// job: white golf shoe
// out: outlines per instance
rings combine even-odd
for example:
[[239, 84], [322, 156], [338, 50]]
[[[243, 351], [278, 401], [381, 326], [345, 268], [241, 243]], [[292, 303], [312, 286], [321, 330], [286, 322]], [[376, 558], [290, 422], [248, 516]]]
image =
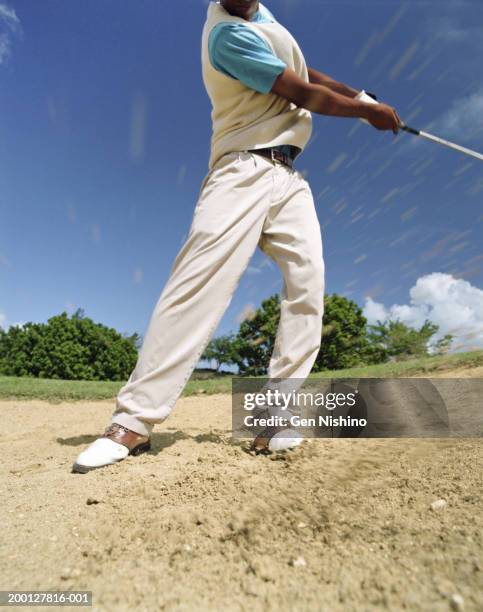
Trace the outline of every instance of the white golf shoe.
[[124, 459], [129, 455], [137, 455], [150, 449], [150, 441], [149, 437], [141, 435], [122, 426], [116, 423], [112, 423], [105, 431], [102, 437], [97, 439], [87, 447], [84, 451], [80, 453], [72, 467], [72, 472], [81, 473], [86, 473], [92, 470], [116, 463]]
[[294, 449], [302, 443], [304, 439], [300, 433], [293, 429], [289, 429], [282, 432], [276, 434], [269, 440], [268, 449], [271, 452], [277, 452]]
[[300, 445], [304, 440], [304, 438], [296, 429], [285, 427], [268, 427], [256, 437], [251, 446], [251, 450], [258, 454], [268, 454], [274, 452], [280, 452], [294, 449]]

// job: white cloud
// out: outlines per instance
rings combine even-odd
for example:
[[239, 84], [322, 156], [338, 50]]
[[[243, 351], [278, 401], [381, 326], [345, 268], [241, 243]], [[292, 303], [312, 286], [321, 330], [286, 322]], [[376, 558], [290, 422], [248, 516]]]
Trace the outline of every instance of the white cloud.
[[440, 118], [437, 123], [440, 131], [449, 137], [456, 137], [460, 140], [470, 140], [475, 134], [476, 130], [482, 126], [483, 108], [483, 86], [472, 94], [455, 100], [449, 109]]
[[388, 318], [388, 314], [386, 309], [383, 304], [376, 302], [370, 297], [366, 299], [366, 302], [364, 308], [364, 315], [367, 319], [370, 324], [374, 324], [379, 321], [383, 322]]
[[[472, 87], [476, 91], [481, 84], [481, 80], [478, 76], [481, 72], [481, 55], [483, 51], [483, 28], [479, 19], [465, 19], [464, 16], [470, 16], [470, 2], [464, 11], [465, 3], [454, 0], [447, 7], [449, 11], [442, 10], [440, 15], [431, 15], [426, 24], [426, 50], [432, 49], [428, 56], [434, 55], [447, 54], [451, 55], [451, 68], [442, 69], [439, 75], [438, 82], [443, 82], [454, 74], [459, 75], [460, 89], [464, 90], [464, 97], [460, 96], [463, 103]], [[476, 126], [481, 125], [478, 114], [473, 114], [478, 120]]]
[[0, 313], [0, 326], [1, 328], [6, 329], [7, 327], [7, 318], [5, 314], [1, 312]]
[[464, 26], [460, 25], [458, 17], [446, 15], [437, 19], [432, 18], [428, 24], [429, 32], [432, 38], [442, 40], [444, 44], [451, 43], [459, 43], [467, 44], [474, 47], [481, 47], [483, 29], [480, 25], [470, 26], [466, 25]]
[[439, 326], [439, 330], [433, 340], [437, 340], [446, 334], [451, 333], [454, 337], [452, 346], [453, 350], [468, 350], [483, 348], [483, 290], [472, 285], [468, 281], [454, 278], [451, 274], [433, 273], [428, 275], [420, 277], [410, 291], [410, 303], [403, 305], [395, 304], [389, 307], [368, 297], [364, 309], [364, 314], [370, 324], [387, 320], [399, 320], [411, 327], [418, 328], [428, 319]]
[[10, 8], [6, 5], [4, 3], [0, 3], [0, 18], [10, 23], [19, 23], [18, 17], [16, 15], [14, 9]]
[[9, 7], [5, 4], [0, 2], [0, 65], [6, 62], [11, 53], [13, 35], [21, 33], [21, 28], [20, 21], [17, 16], [14, 9]]

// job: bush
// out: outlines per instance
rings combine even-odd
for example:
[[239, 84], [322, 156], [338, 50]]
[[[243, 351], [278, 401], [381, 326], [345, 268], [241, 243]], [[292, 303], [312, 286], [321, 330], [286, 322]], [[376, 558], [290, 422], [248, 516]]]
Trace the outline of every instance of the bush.
[[129, 337], [123, 336], [114, 329], [97, 323], [84, 316], [82, 311], [78, 310], [70, 319], [66, 312], [49, 319], [46, 324], [28, 322], [22, 326], [11, 327], [6, 331], [0, 328], [0, 374], [4, 375], [73, 380], [99, 380], [122, 381], [127, 379], [135, 366], [137, 359], [137, 349], [140, 343], [140, 338], [136, 333]]
[[[438, 326], [427, 319], [419, 329], [412, 328], [398, 320], [389, 320], [384, 322], [378, 321], [377, 325], [371, 325], [368, 336], [370, 344], [370, 349], [374, 354], [378, 352], [381, 361], [385, 361], [391, 358], [397, 361], [418, 357], [425, 357], [429, 355], [429, 350], [431, 338], [438, 332]], [[435, 344], [435, 350], [442, 353], [450, 347], [452, 337], [449, 333]]]

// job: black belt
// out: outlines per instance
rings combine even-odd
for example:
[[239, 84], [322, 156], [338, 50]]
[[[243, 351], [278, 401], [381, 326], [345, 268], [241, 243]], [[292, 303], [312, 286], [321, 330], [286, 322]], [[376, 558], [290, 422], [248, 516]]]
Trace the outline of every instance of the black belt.
[[290, 146], [291, 151], [291, 155], [287, 155], [281, 151], [276, 147], [265, 148], [250, 150], [249, 152], [261, 155], [273, 161], [278, 161], [286, 165], [292, 169], [294, 160], [301, 150], [297, 147], [293, 146]]

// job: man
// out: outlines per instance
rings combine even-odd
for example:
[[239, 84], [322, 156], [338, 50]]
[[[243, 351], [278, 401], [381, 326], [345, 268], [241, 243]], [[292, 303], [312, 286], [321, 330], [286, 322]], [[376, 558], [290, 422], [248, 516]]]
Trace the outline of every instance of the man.
[[[305, 147], [311, 135], [311, 113], [364, 119], [379, 129], [397, 132], [400, 121], [394, 109], [382, 104], [369, 104], [360, 100], [359, 92], [307, 66], [301, 50], [291, 35], [258, 0], [221, 0], [210, 3], [202, 37], [202, 58], [203, 80], [212, 104], [213, 130], [208, 174], [203, 181], [188, 238], [176, 259], [169, 279], [154, 309], [136, 366], [125, 386], [119, 392], [111, 424], [104, 434], [78, 456], [73, 471], [84, 472], [116, 462], [149, 449], [152, 427], [167, 418], [229, 303], [237, 284], [257, 245], [280, 266], [284, 279], [280, 323], [267, 376], [275, 379], [304, 378], [309, 374], [320, 347], [324, 289], [324, 267], [320, 229], [309, 185], [293, 166], [293, 161]], [[276, 434], [257, 441], [258, 449], [284, 449], [296, 445], [301, 440]]]

